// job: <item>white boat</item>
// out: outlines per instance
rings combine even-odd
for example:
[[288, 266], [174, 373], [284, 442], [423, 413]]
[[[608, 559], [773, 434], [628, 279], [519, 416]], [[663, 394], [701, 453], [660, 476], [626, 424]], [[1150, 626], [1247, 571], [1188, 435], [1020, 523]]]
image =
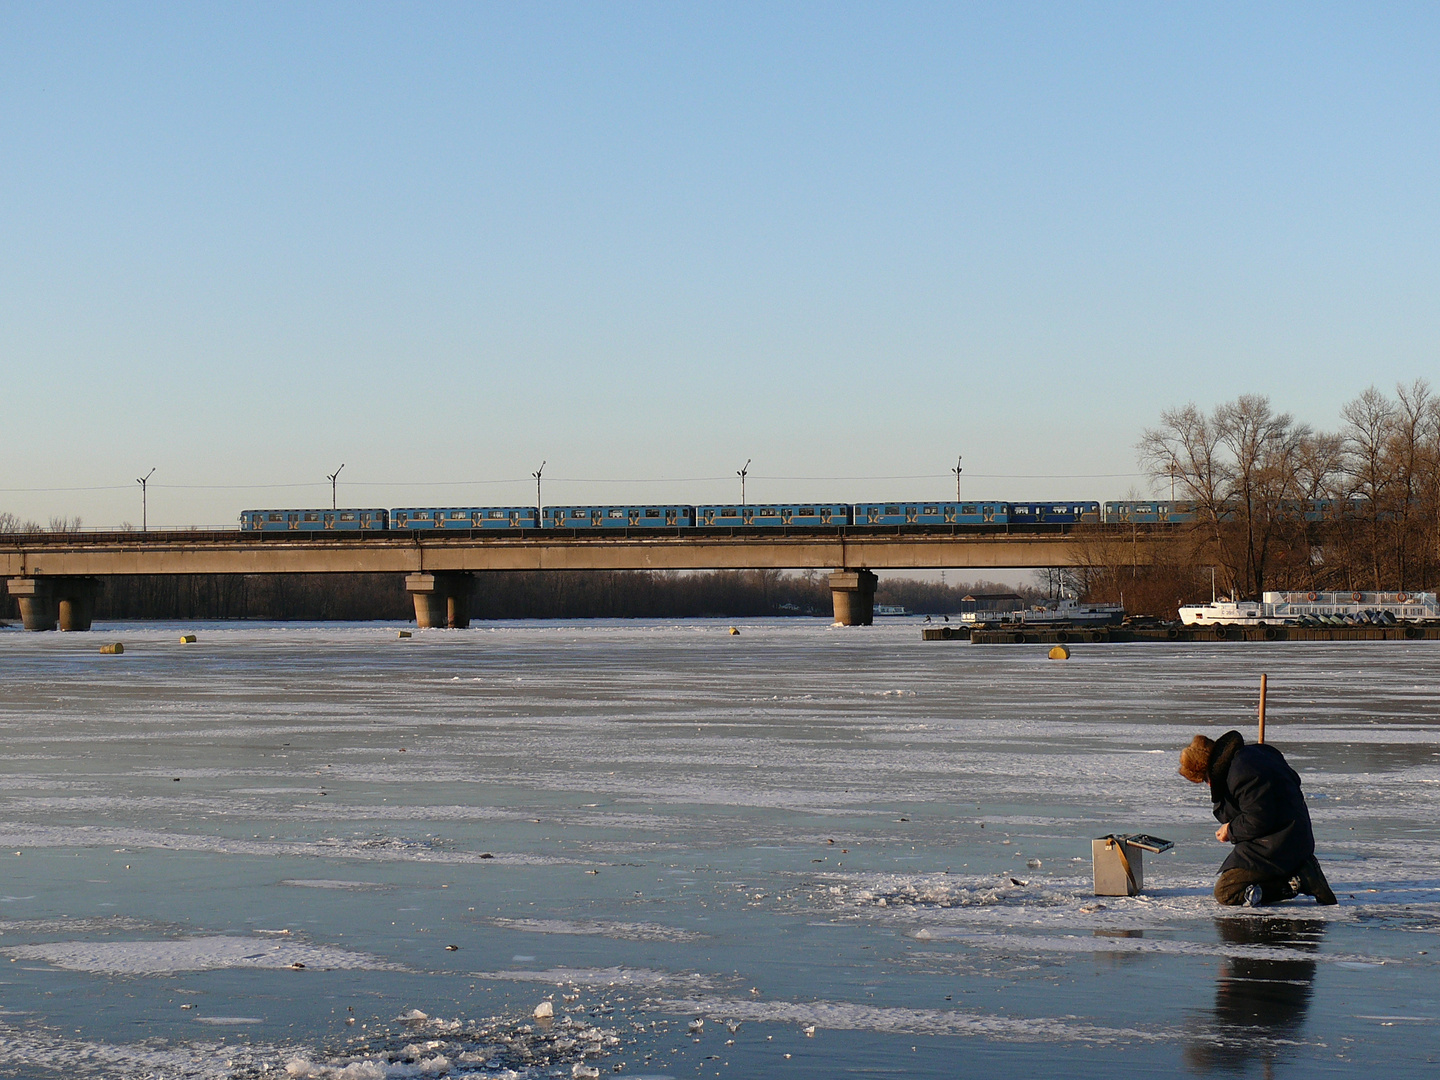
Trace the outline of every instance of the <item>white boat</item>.
[[1017, 613], [1022, 623], [1033, 624], [1060, 623], [1070, 625], [1117, 625], [1124, 620], [1125, 611], [1122, 605], [1102, 603], [1083, 603], [1069, 596], [1065, 596], [1049, 604], [1033, 606]]
[[1292, 592], [1265, 592], [1261, 601], [1218, 600], [1206, 605], [1186, 605], [1179, 609], [1182, 623], [1189, 626], [1220, 625], [1254, 626], [1314, 623], [1373, 624], [1440, 619], [1440, 606], [1435, 593], [1408, 593], [1361, 591], [1345, 592]]
[[1124, 619], [1125, 611], [1122, 605], [1099, 603], [1083, 603], [1067, 595], [1049, 603], [1035, 605], [1021, 610], [998, 612], [992, 611], [962, 613], [961, 621], [975, 623], [1021, 623], [1031, 625], [1061, 624], [1066, 625], [1117, 625]]

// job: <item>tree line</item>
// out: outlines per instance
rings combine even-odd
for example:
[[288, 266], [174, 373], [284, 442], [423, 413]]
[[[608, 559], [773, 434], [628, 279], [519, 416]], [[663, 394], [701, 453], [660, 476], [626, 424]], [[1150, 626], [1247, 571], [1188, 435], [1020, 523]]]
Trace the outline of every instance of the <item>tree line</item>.
[[1147, 569], [1123, 539], [1108, 538], [1075, 574], [1080, 586], [1098, 598], [1113, 599], [1129, 585], [1129, 598], [1165, 614], [1179, 603], [1208, 597], [1212, 567], [1219, 592], [1256, 599], [1266, 590], [1341, 591], [1416, 591], [1434, 589], [1440, 576], [1440, 400], [1424, 379], [1398, 386], [1393, 397], [1371, 387], [1343, 406], [1336, 430], [1318, 430], [1274, 409], [1266, 396], [1245, 394], [1205, 412], [1191, 404], [1163, 412], [1157, 425], [1144, 431], [1137, 448], [1141, 464], [1159, 498], [1187, 504], [1196, 520], [1167, 531], [1168, 541], [1147, 545]]

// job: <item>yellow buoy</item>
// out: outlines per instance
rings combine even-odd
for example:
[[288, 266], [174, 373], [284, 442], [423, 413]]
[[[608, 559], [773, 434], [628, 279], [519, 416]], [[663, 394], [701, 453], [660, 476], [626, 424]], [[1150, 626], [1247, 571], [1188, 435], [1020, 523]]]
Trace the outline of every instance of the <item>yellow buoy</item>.
[[181, 644], [191, 644], [196, 643], [198, 637], [194, 634], [182, 634], [179, 640]]
[[729, 634], [734, 636], [738, 636], [741, 632], [737, 628], [732, 626], [729, 630]]
[[102, 654], [111, 655], [123, 654], [124, 650], [123, 643], [116, 643], [108, 644], [101, 647], [100, 651]]
[[1063, 644], [1057, 644], [1049, 651], [1048, 658], [1052, 660], [1062, 660], [1069, 659], [1071, 654], [1069, 648]]
[[412, 632], [407, 630], [399, 630], [398, 633], [398, 638], [403, 639], [412, 637]]

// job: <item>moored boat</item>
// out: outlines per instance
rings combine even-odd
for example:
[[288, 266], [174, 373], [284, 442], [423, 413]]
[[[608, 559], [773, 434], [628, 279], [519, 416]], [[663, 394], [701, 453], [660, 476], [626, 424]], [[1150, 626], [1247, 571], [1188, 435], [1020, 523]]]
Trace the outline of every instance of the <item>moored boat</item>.
[[1306, 623], [1356, 625], [1440, 620], [1440, 606], [1435, 593], [1357, 591], [1347, 592], [1292, 592], [1265, 592], [1261, 601], [1217, 600], [1205, 605], [1185, 605], [1178, 610], [1183, 624], [1190, 626], [1217, 625], [1301, 625]]

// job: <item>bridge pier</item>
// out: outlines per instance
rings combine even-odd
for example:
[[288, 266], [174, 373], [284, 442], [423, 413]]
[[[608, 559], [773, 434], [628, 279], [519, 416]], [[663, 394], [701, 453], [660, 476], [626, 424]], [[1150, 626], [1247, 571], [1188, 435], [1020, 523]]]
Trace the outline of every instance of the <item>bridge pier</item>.
[[411, 593], [415, 607], [417, 628], [444, 627], [458, 629], [468, 628], [470, 624], [470, 597], [475, 585], [474, 574], [467, 572], [444, 571], [406, 575], [406, 590]]
[[92, 626], [95, 605], [101, 582], [95, 577], [51, 576], [8, 579], [8, 593], [17, 600], [24, 629], [30, 631], [48, 631], [58, 628], [63, 631], [89, 631]]
[[848, 570], [841, 569], [831, 574], [828, 580], [832, 593], [835, 623], [848, 626], [872, 624], [874, 615], [874, 596], [878, 580], [877, 575], [868, 569]]

